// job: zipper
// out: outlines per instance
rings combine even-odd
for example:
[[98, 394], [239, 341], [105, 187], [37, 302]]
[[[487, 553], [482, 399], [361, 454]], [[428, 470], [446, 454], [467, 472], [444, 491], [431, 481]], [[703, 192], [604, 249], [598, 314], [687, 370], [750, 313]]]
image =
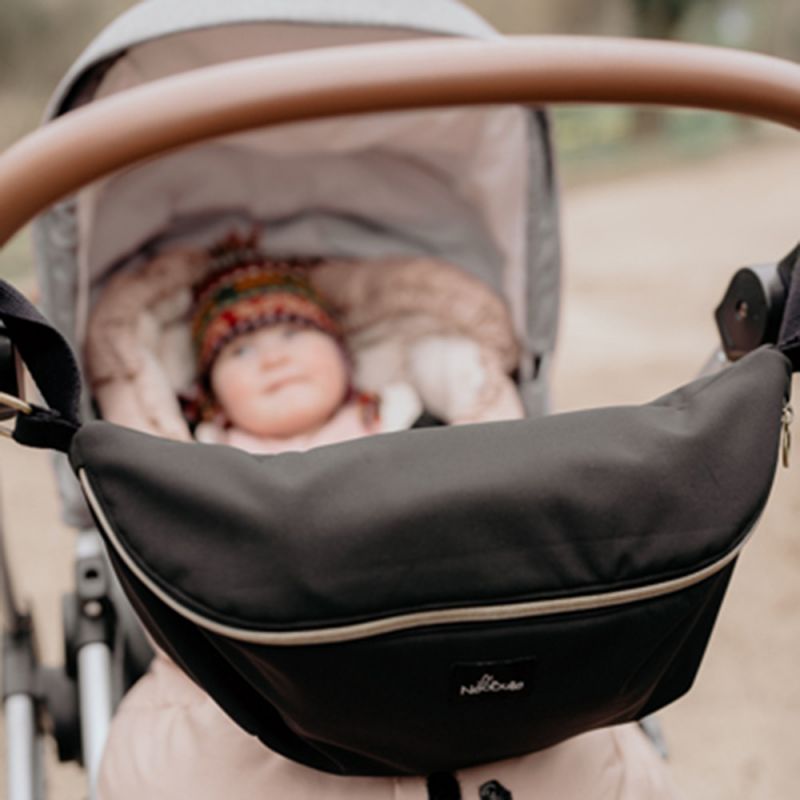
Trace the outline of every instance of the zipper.
[[781, 418], [781, 458], [783, 467], [788, 469], [790, 462], [791, 438], [791, 427], [794, 417], [793, 406], [787, 401], [783, 406]]
[[78, 477], [89, 504], [109, 544], [140, 582], [166, 605], [178, 614], [208, 631], [239, 641], [258, 645], [289, 646], [336, 644], [423, 627], [509, 621], [603, 609], [653, 599], [691, 587], [718, 573], [735, 559], [752, 535], [754, 524], [735, 547], [710, 564], [685, 575], [644, 586], [577, 596], [483, 606], [449, 608], [399, 614], [369, 621], [301, 631], [257, 631], [217, 622], [187, 607], [170, 595], [148, 575], [125, 548], [107, 518], [93, 491], [85, 469], [79, 469]]

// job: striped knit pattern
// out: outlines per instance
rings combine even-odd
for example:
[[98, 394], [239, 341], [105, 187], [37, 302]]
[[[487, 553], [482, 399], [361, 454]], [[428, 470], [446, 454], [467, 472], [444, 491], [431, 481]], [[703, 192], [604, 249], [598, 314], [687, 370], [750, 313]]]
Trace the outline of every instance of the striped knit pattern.
[[277, 263], [264, 260], [257, 263], [250, 263], [215, 272], [195, 290], [195, 310], [192, 322], [192, 334], [197, 360], [199, 376], [205, 376], [222, 348], [235, 337], [268, 325], [287, 322], [305, 325], [318, 329], [340, 340], [341, 332], [338, 323], [323, 299], [315, 290], [309, 280], [307, 270], [288, 262]]

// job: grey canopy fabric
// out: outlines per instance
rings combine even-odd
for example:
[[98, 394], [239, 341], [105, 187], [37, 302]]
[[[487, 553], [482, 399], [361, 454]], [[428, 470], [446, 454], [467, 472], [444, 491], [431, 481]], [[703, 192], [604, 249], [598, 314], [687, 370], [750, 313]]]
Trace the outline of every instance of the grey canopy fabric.
[[181, 32], [234, 24], [283, 22], [301, 24], [395, 28], [435, 35], [445, 35], [475, 38], [495, 38], [500, 35], [478, 15], [453, 0], [426, 0], [420, 3], [400, 0], [339, 0], [335, 3], [328, 0], [179, 0], [151, 0], [139, 3], [120, 16], [95, 38], [64, 76], [50, 102], [45, 117], [51, 119], [70, 107], [70, 99], [94, 68], [140, 43]]
[[[265, 34], [286, 24], [349, 31], [362, 29], [367, 40], [402, 36], [461, 36], [492, 39], [500, 35], [474, 13], [451, 0], [434, 0], [424, 3], [409, 3], [402, 0], [355, 0], [333, 3], [322, 0], [231, 0], [225, 3], [178, 0], [149, 0], [133, 7], [100, 34], [70, 69], [51, 100], [47, 113], [48, 120], [92, 100], [105, 75], [121, 57], [150, 42], [190, 33], [244, 25], [264, 25]], [[522, 297], [524, 350], [526, 355], [520, 369], [522, 396], [530, 413], [540, 413], [546, 402], [546, 367], [555, 344], [558, 314], [560, 264], [557, 203], [547, 116], [537, 109], [527, 113], [528, 147], [519, 157], [527, 167], [528, 199], [521, 211], [520, 230], [524, 231], [526, 258], [524, 280], [514, 283], [514, 297]], [[53, 207], [33, 224], [34, 242], [44, 309], [70, 342], [80, 351], [80, 332], [85, 321], [80, 318], [79, 310], [78, 230], [75, 198], [70, 198]], [[58, 469], [65, 488], [65, 517], [75, 525], [88, 522], [83, 503], [66, 470]], [[488, 275], [487, 284], [503, 289], [503, 277]], [[452, 254], [435, 249], [430, 253], [459, 261], [457, 250]], [[91, 415], [89, 400], [85, 398], [85, 414]]]

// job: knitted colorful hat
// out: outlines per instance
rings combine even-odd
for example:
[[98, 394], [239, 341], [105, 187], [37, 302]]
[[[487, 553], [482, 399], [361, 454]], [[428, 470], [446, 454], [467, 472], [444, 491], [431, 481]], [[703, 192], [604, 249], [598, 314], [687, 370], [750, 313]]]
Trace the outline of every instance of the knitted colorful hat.
[[224, 346], [235, 337], [269, 325], [287, 322], [305, 325], [327, 333], [341, 343], [342, 336], [340, 328], [331, 310], [311, 284], [308, 273], [309, 261], [274, 261], [252, 249], [227, 250], [217, 261], [221, 268], [212, 271], [209, 277], [195, 288], [195, 310], [192, 321], [192, 335], [197, 361], [197, 375], [202, 380], [207, 376], [216, 358]]

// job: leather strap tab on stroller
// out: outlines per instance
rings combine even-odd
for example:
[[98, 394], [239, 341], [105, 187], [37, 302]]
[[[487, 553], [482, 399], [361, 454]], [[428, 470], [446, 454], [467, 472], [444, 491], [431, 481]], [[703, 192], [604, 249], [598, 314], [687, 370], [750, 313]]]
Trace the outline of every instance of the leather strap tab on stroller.
[[778, 347], [781, 351], [792, 363], [793, 371], [800, 371], [800, 268], [800, 243], [778, 264], [778, 269], [781, 279], [787, 288], [787, 297], [780, 331], [778, 339]]

